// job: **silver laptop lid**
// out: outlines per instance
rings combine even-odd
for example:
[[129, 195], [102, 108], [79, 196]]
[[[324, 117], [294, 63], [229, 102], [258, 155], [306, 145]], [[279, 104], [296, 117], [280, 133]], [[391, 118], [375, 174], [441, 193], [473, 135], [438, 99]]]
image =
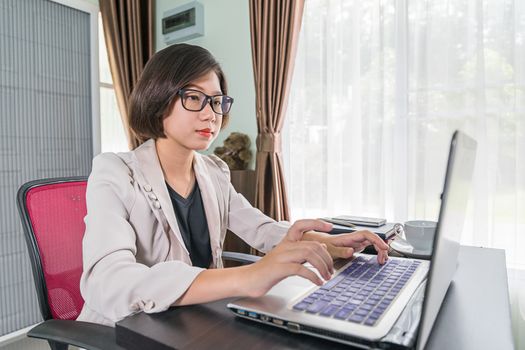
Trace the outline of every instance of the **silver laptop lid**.
[[434, 240], [434, 246], [425, 294], [422, 315], [417, 343], [417, 349], [423, 349], [426, 344], [431, 330], [456, 269], [461, 235], [465, 220], [476, 155], [477, 141], [457, 130], [453, 135], [451, 142], [438, 223]]

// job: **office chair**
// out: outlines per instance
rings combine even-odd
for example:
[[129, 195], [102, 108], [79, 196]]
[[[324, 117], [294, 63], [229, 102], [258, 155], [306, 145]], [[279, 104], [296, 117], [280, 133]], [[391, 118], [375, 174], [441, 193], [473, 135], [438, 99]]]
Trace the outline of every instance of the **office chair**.
[[[86, 214], [85, 196], [87, 183], [87, 177], [67, 177], [31, 181], [21, 186], [17, 195], [17, 203], [30, 258], [39, 305], [44, 322], [34, 327], [28, 332], [27, 336], [47, 340], [52, 350], [63, 350], [68, 348], [68, 344], [87, 349], [103, 350], [124, 349], [117, 345], [113, 327], [86, 322], [75, 321], [83, 306], [84, 302], [80, 293], [80, 279], [82, 272], [82, 240], [85, 229], [84, 218]], [[240, 253], [224, 252], [222, 258], [247, 264], [257, 261], [260, 257]]]

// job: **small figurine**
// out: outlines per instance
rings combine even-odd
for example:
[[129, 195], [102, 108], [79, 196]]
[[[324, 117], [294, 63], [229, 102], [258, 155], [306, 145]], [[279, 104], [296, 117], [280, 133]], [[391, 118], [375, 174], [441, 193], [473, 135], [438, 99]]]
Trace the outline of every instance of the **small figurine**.
[[251, 143], [248, 135], [237, 132], [232, 132], [224, 141], [222, 146], [216, 147], [213, 153], [226, 162], [230, 170], [246, 170], [252, 158], [252, 153], [250, 149], [250, 145]]

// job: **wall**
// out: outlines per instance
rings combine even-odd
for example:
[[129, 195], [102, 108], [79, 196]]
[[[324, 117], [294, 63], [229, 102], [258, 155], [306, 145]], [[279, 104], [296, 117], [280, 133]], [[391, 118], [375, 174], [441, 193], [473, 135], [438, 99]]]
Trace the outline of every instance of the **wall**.
[[[212, 153], [214, 148], [222, 145], [224, 139], [233, 131], [238, 131], [249, 135], [252, 142], [252, 152], [255, 157], [255, 140], [257, 132], [255, 113], [255, 92], [252, 65], [249, 20], [249, 6], [247, 0], [199, 0], [204, 7], [205, 27], [205, 36], [187, 41], [188, 43], [198, 45], [207, 49], [214, 55], [221, 65], [227, 77], [229, 86], [229, 95], [235, 98], [228, 127], [224, 129], [206, 153]], [[158, 51], [166, 47], [163, 40], [161, 24], [163, 13], [188, 2], [188, 0], [156, 0], [156, 25], [155, 29], [156, 43], [156, 50]], [[253, 159], [251, 165], [252, 169], [254, 165]]]

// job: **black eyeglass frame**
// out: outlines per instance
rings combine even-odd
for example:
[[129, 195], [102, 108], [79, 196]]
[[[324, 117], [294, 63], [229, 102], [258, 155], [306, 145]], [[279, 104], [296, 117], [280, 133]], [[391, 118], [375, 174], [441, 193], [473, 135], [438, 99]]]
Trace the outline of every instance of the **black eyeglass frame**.
[[[222, 115], [228, 114], [235, 99], [227, 95], [222, 95], [222, 94], [210, 96], [199, 90], [188, 88], [182, 88], [177, 91], [176, 95], [180, 97], [183, 108], [189, 111], [195, 112], [199, 112], [203, 110], [208, 103], [215, 114]], [[185, 106], [184, 97], [184, 93], [188, 91], [196, 92], [201, 94], [205, 96], [205, 100], [202, 104], [200, 109], [190, 109]], [[214, 107], [212, 99], [216, 97], [222, 97], [226, 98], [229, 102], [229, 107], [228, 111], [224, 112], [217, 112]]]

